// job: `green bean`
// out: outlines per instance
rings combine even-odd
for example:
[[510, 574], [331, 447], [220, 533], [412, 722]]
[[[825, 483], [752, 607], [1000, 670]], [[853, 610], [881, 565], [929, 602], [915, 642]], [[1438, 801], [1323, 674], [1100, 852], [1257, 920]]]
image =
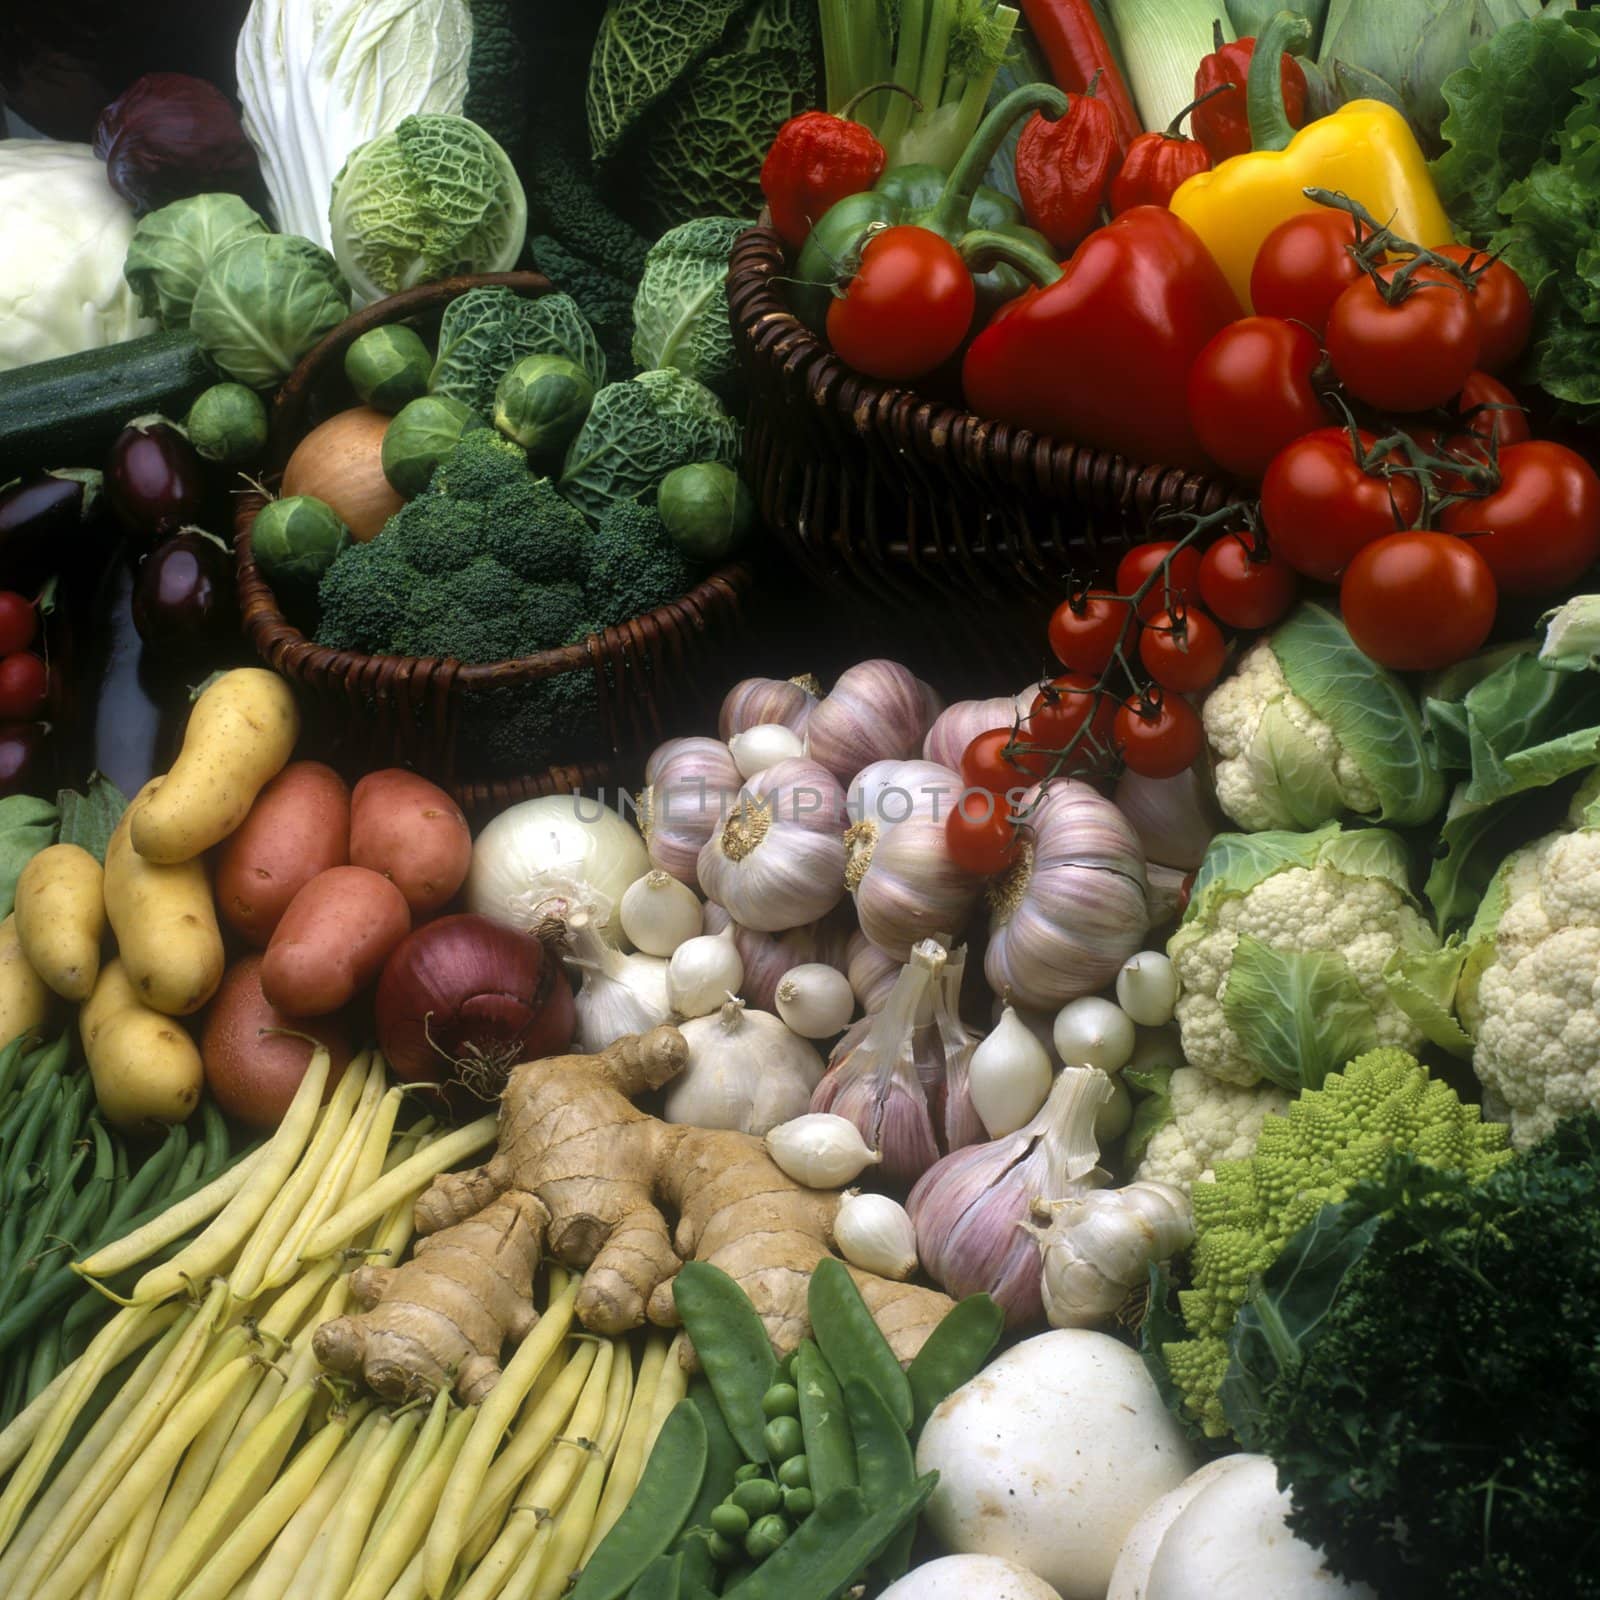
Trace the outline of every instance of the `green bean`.
[[725, 1500], [732, 1490], [743, 1458], [704, 1376], [691, 1382], [687, 1398], [697, 1408], [706, 1431], [707, 1445], [707, 1462], [698, 1496], [683, 1526], [689, 1530], [708, 1527], [711, 1511]]
[[23, 1080], [25, 1091], [47, 1081], [59, 1079], [68, 1059], [71, 1043], [71, 1032], [65, 1032], [55, 1039], [40, 1046], [29, 1055], [23, 1069], [26, 1075]]
[[[874, 1388], [854, 1377], [843, 1384], [855, 1442], [859, 1484], [869, 1506], [882, 1504], [905, 1491], [917, 1481], [914, 1460], [908, 1437]], [[915, 1535], [914, 1517], [891, 1538], [872, 1570], [878, 1586], [886, 1586], [900, 1577], [908, 1567]]]
[[816, 1509], [765, 1563], [724, 1590], [724, 1595], [737, 1595], [742, 1600], [833, 1600], [871, 1565], [900, 1529], [921, 1511], [937, 1482], [937, 1473], [929, 1473], [891, 1500], [871, 1507], [860, 1488], [843, 1488], [819, 1503]]
[[912, 1396], [907, 1377], [842, 1262], [832, 1257], [822, 1259], [813, 1270], [808, 1295], [808, 1309], [815, 1339], [841, 1385], [856, 1376], [876, 1388], [903, 1429], [909, 1429], [914, 1419]]
[[31, 1210], [29, 1223], [16, 1256], [4, 1281], [0, 1283], [0, 1310], [6, 1309], [18, 1295], [31, 1286], [40, 1248], [46, 1236], [54, 1227], [74, 1190], [74, 1182], [89, 1153], [86, 1147], [76, 1152], [54, 1183], [42, 1202]]
[[962, 1299], [937, 1325], [907, 1369], [907, 1376], [912, 1392], [915, 1412], [911, 1436], [914, 1442], [934, 1409], [948, 1396], [980, 1372], [1000, 1339], [1004, 1326], [1004, 1312], [989, 1295], [980, 1293]]
[[211, 1100], [203, 1101], [202, 1110], [204, 1162], [203, 1167], [212, 1177], [229, 1165], [229, 1141], [226, 1123], [221, 1113]]
[[814, 1342], [806, 1339], [797, 1351], [796, 1370], [802, 1429], [812, 1488], [820, 1500], [825, 1500], [839, 1489], [856, 1484], [854, 1452], [842, 1391], [828, 1363]]
[[24, 1409], [29, 1362], [25, 1359], [10, 1363], [0, 1402], [0, 1426], [8, 1424]]
[[7, 1154], [4, 1171], [0, 1173], [0, 1193], [5, 1194], [9, 1204], [23, 1172], [32, 1160], [48, 1120], [61, 1101], [63, 1092], [59, 1083], [52, 1081], [38, 1086], [29, 1092], [29, 1110]]
[[47, 1172], [53, 1177], [64, 1167], [74, 1144], [82, 1133], [84, 1116], [93, 1092], [91, 1079], [85, 1074], [66, 1081], [59, 1117], [52, 1129], [46, 1164]]
[[28, 1036], [24, 1033], [11, 1040], [0, 1052], [0, 1104], [4, 1103], [11, 1091], [13, 1083], [18, 1076], [23, 1056], [23, 1048]]
[[757, 1462], [765, 1459], [763, 1397], [774, 1382], [778, 1366], [765, 1327], [746, 1294], [730, 1276], [706, 1262], [688, 1261], [673, 1281], [674, 1302], [729, 1428], [747, 1458]]
[[663, 1425], [633, 1493], [619, 1518], [584, 1566], [571, 1600], [620, 1600], [652, 1561], [665, 1554], [683, 1529], [699, 1495], [708, 1463], [708, 1437], [700, 1409], [687, 1397], [676, 1404]]
[[20, 1241], [26, 1210], [26, 1193], [20, 1190], [15, 1194], [7, 1195], [0, 1210], [4, 1212], [0, 1217], [0, 1281], [11, 1275]]
[[24, 1403], [31, 1402], [50, 1382], [63, 1365], [62, 1350], [62, 1330], [60, 1322], [56, 1321], [41, 1329], [30, 1360], [27, 1364], [28, 1372]]

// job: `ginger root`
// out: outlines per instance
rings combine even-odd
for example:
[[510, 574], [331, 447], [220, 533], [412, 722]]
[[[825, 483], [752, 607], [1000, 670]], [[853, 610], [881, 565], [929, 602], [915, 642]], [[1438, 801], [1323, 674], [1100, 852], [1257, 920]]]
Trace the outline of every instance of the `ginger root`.
[[[378, 1269], [363, 1287], [375, 1297], [369, 1310], [320, 1327], [314, 1347], [326, 1364], [364, 1375], [379, 1393], [427, 1391], [452, 1374], [463, 1399], [482, 1396], [498, 1376], [499, 1334], [516, 1340], [533, 1324], [528, 1270], [542, 1249], [585, 1275], [575, 1305], [579, 1321], [594, 1333], [619, 1334], [642, 1324], [677, 1325], [671, 1282], [683, 1260], [698, 1258], [718, 1266], [740, 1283], [762, 1317], [780, 1358], [808, 1335], [807, 1294], [811, 1270], [829, 1251], [840, 1193], [804, 1188], [777, 1168], [756, 1136], [665, 1123], [636, 1109], [631, 1097], [661, 1087], [682, 1070], [688, 1053], [681, 1033], [665, 1025], [594, 1055], [547, 1058], [514, 1068], [501, 1099], [498, 1153], [484, 1166], [437, 1178], [416, 1204], [416, 1224], [423, 1238], [410, 1262], [397, 1269]], [[952, 1305], [946, 1295], [850, 1270], [898, 1358], [909, 1361]], [[492, 1264], [475, 1274], [458, 1257], [479, 1251]], [[507, 1206], [518, 1219], [508, 1232]], [[671, 1230], [663, 1206], [678, 1218]]]

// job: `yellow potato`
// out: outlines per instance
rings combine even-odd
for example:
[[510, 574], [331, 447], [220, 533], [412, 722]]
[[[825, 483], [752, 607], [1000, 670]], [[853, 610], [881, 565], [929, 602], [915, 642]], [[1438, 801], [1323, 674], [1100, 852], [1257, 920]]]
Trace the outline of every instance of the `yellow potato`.
[[54, 996], [29, 963], [18, 937], [15, 913], [0, 921], [0, 1048], [25, 1033], [41, 1030], [48, 1022], [54, 1007]]
[[219, 986], [224, 968], [224, 950], [206, 870], [201, 859], [165, 866], [147, 861], [133, 848], [130, 832], [139, 805], [161, 780], [147, 784], [122, 818], [108, 843], [104, 877], [105, 906], [127, 975], [141, 1003], [169, 1016], [187, 1015], [202, 1007]]
[[169, 865], [191, 861], [232, 833], [243, 821], [260, 791], [290, 760], [299, 731], [299, 714], [287, 682], [269, 670], [251, 668], [228, 671], [200, 696], [191, 712], [181, 750], [170, 772], [132, 806], [132, 847], [147, 861]]
[[121, 961], [113, 960], [102, 969], [92, 994], [79, 1013], [80, 1035], [99, 1107], [107, 1122], [128, 1132], [152, 1123], [171, 1124], [186, 1120], [200, 1101], [204, 1079], [201, 1057], [195, 1043], [181, 1024], [143, 1004]]
[[101, 945], [106, 924], [102, 868], [92, 855], [77, 845], [62, 843], [41, 850], [26, 864], [16, 884], [15, 911], [17, 937], [32, 968], [56, 994], [72, 1002], [83, 1002], [92, 993], [100, 966]]

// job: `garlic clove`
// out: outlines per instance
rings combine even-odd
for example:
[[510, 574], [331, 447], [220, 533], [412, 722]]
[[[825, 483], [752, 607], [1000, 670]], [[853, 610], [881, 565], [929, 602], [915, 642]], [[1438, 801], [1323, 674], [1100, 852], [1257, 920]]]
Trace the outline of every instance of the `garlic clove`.
[[917, 1269], [916, 1230], [906, 1209], [887, 1196], [851, 1190], [843, 1197], [833, 1223], [834, 1242], [845, 1260], [859, 1269], [896, 1281], [904, 1281]]
[[820, 963], [805, 963], [792, 968], [779, 980], [775, 994], [776, 1012], [792, 1030], [803, 1037], [814, 1039], [830, 1038], [840, 1033], [849, 1023], [855, 1009], [855, 996], [847, 977], [832, 966]]
[[1008, 1004], [995, 1027], [974, 1051], [968, 1071], [970, 1095], [990, 1138], [997, 1138], [1021, 1128], [1036, 1115], [1049, 1093], [1053, 1072], [1049, 1053]]
[[623, 892], [619, 914], [624, 935], [645, 955], [667, 958], [683, 943], [699, 934], [702, 921], [701, 905], [694, 891], [664, 870], [656, 869], [636, 880]]
[[1140, 1026], [1156, 1027], [1165, 1025], [1172, 1020], [1178, 995], [1178, 980], [1172, 961], [1161, 951], [1143, 951], [1129, 959], [1118, 973], [1115, 987], [1118, 1004]]
[[788, 1176], [812, 1189], [838, 1188], [853, 1181], [865, 1168], [882, 1160], [879, 1154], [867, 1146], [856, 1124], [847, 1118], [829, 1113], [807, 1112], [768, 1131], [765, 1146], [774, 1163]]
[[673, 953], [667, 966], [667, 993], [673, 1012], [684, 1018], [701, 1017], [719, 1009], [728, 994], [741, 992], [744, 978], [744, 966], [729, 922], [721, 933], [699, 935], [684, 942]]
[[1098, 997], [1076, 999], [1062, 1007], [1052, 1028], [1056, 1051], [1067, 1065], [1095, 1067], [1108, 1074], [1120, 1071], [1133, 1054], [1137, 1038], [1133, 1020], [1120, 1006]]
[[780, 761], [804, 756], [804, 740], [790, 728], [776, 723], [760, 724], [733, 735], [727, 744], [742, 778], [749, 779]]

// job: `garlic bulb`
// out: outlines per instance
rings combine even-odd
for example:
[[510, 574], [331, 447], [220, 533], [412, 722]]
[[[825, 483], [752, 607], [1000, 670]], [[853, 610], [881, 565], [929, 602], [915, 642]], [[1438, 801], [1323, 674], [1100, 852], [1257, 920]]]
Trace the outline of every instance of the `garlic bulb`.
[[729, 922], [721, 933], [699, 935], [678, 946], [667, 963], [667, 997], [674, 1013], [685, 1018], [700, 1017], [718, 1009], [729, 996], [741, 993], [744, 977], [744, 967]]
[[646, 786], [639, 796], [638, 818], [652, 865], [668, 872], [692, 889], [698, 888], [697, 863], [700, 850], [729, 814], [743, 780], [728, 748], [719, 740], [695, 737], [669, 740], [655, 750], [645, 768]]
[[994, 728], [1018, 725], [1028, 717], [1037, 691], [1033, 684], [1014, 696], [960, 701], [947, 706], [934, 721], [924, 740], [921, 753], [925, 760], [958, 770], [964, 753], [973, 739]]
[[1123, 962], [1138, 949], [1148, 926], [1144, 861], [1136, 837], [1115, 806], [1086, 784], [1070, 781], [1053, 783], [1040, 798], [1014, 867], [991, 888], [992, 920], [984, 971], [993, 990], [1028, 1008], [1054, 1007], [1109, 985]]
[[670, 1019], [672, 1009], [667, 996], [667, 962], [644, 955], [625, 955], [606, 942], [588, 912], [578, 911], [564, 925], [568, 945], [567, 964], [581, 973], [581, 985], [575, 998], [576, 1024], [574, 1043], [579, 1052], [598, 1052], [622, 1037], [646, 1032]]
[[1150, 929], [1157, 930], [1174, 923], [1180, 918], [1186, 908], [1195, 873], [1176, 868], [1170, 868], [1154, 863], [1147, 863], [1147, 900]]
[[1181, 1190], [1162, 1182], [1142, 1181], [1117, 1189], [1101, 1189], [1050, 1202], [1051, 1222], [1047, 1229], [1030, 1228], [1042, 1253], [1042, 1295], [1050, 1325], [1060, 1328], [1093, 1326], [1112, 1317], [1130, 1296], [1145, 1285], [1150, 1267], [1189, 1247], [1195, 1234], [1190, 1200]]
[[[903, 965], [878, 947], [863, 932], [851, 933], [847, 947], [847, 976], [864, 1013], [870, 1015], [881, 1009], [893, 987]], [[931, 1000], [928, 1013], [931, 1017]]]
[[808, 755], [844, 784], [875, 760], [907, 760], [920, 750], [926, 733], [941, 708], [934, 691], [899, 663], [881, 659], [862, 662], [846, 670], [812, 713], [805, 727]]
[[972, 1098], [970, 1087], [970, 1063], [982, 1035], [974, 1035], [962, 1020], [959, 1008], [967, 952], [964, 945], [951, 953], [935, 990], [933, 1024], [938, 1043], [939, 1075], [933, 1099], [938, 1111], [941, 1148], [948, 1151], [984, 1141], [988, 1135]]
[[793, 1033], [773, 1014], [746, 1009], [742, 999], [725, 1003], [718, 1013], [685, 1021], [679, 1026], [689, 1049], [684, 1070], [666, 1087], [662, 1115], [668, 1122], [761, 1135], [807, 1111], [811, 1095], [823, 1073], [823, 1061], [813, 1046]]
[[846, 1116], [857, 1127], [866, 1143], [881, 1152], [885, 1176], [893, 1183], [910, 1184], [938, 1159], [939, 1151], [932, 1115], [914, 1055], [915, 1017], [920, 1003], [932, 993], [946, 962], [945, 950], [931, 940], [916, 947], [882, 1010], [845, 1036], [831, 1056], [828, 1071], [812, 1096], [810, 1110]]
[[[703, 909], [703, 927], [708, 934], [730, 928], [744, 965], [744, 981], [738, 992], [756, 1009], [775, 1011], [777, 986], [785, 974], [802, 964], [817, 963], [843, 969], [848, 944], [847, 921], [835, 913], [812, 924], [775, 935], [746, 928], [733, 922], [724, 908], [714, 902], [708, 902]], [[839, 909], [848, 913], [848, 904]]]
[[865, 1144], [855, 1124], [834, 1114], [808, 1112], [772, 1128], [766, 1135], [766, 1151], [785, 1174], [808, 1187], [822, 1189], [843, 1187], [882, 1158]]
[[1188, 872], [1199, 867], [1213, 836], [1226, 826], [1217, 807], [1210, 777], [1204, 759], [1172, 779], [1152, 779], [1125, 771], [1114, 791], [1114, 801], [1131, 824], [1149, 861]]
[[1124, 964], [1116, 979], [1117, 1004], [1140, 1026], [1158, 1027], [1172, 1021], [1178, 993], [1178, 979], [1172, 963], [1163, 952], [1147, 950], [1139, 953]]
[[991, 1139], [1011, 1133], [1031, 1120], [1047, 1098], [1052, 1078], [1051, 1056], [1010, 1005], [1005, 1005], [997, 1025], [977, 1047], [968, 1068], [972, 1101]]
[[753, 678], [740, 681], [725, 696], [719, 714], [718, 737], [725, 741], [758, 725], [779, 724], [803, 735], [810, 715], [821, 695], [821, 688], [814, 677], [808, 675], [788, 680]]
[[1136, 1041], [1133, 1019], [1116, 1004], [1098, 997], [1085, 997], [1068, 1003], [1056, 1016], [1053, 1031], [1056, 1052], [1067, 1064], [1096, 1067], [1108, 1074], [1120, 1071], [1132, 1056]]
[[820, 963], [806, 963], [793, 968], [780, 979], [776, 991], [776, 1010], [781, 1019], [800, 1036], [811, 1039], [833, 1038], [848, 1025], [855, 1008], [855, 996], [845, 975], [834, 967]]
[[833, 1223], [834, 1241], [844, 1260], [864, 1271], [899, 1282], [909, 1278], [918, 1265], [915, 1229], [905, 1208], [886, 1195], [851, 1190], [843, 1197]]
[[900, 962], [908, 959], [913, 945], [924, 938], [939, 936], [946, 940], [963, 930], [977, 903], [982, 883], [950, 859], [945, 825], [965, 786], [959, 773], [930, 761], [875, 761], [860, 772], [850, 787], [847, 804], [851, 823], [844, 836], [848, 855], [845, 876], [864, 934]]
[[1043, 1107], [1026, 1126], [1003, 1138], [952, 1152], [928, 1170], [912, 1190], [906, 1206], [916, 1228], [918, 1255], [930, 1275], [956, 1299], [979, 1291], [991, 1294], [1005, 1311], [1008, 1328], [1039, 1321], [1043, 1309], [1037, 1244], [1022, 1227], [1042, 1197], [1064, 1198], [1104, 1184], [1109, 1176], [1098, 1167], [1099, 1148], [1092, 1131], [1096, 1110], [1113, 1092], [1110, 1080], [1095, 1068], [1067, 1067], [1057, 1077]]
[[698, 859], [699, 882], [706, 896], [722, 905], [738, 924], [761, 932], [779, 932], [812, 923], [832, 909], [843, 895], [845, 796], [837, 781], [815, 761], [791, 758], [765, 770], [744, 785], [725, 824], [704, 845]]
[[779, 761], [803, 756], [805, 747], [801, 736], [781, 724], [760, 724], [732, 736], [727, 745], [742, 778], [749, 779]]
[[643, 954], [664, 958], [669, 956], [682, 944], [699, 933], [702, 915], [700, 902], [692, 890], [664, 870], [656, 869], [636, 880], [624, 892], [620, 905], [620, 919], [624, 934]]

